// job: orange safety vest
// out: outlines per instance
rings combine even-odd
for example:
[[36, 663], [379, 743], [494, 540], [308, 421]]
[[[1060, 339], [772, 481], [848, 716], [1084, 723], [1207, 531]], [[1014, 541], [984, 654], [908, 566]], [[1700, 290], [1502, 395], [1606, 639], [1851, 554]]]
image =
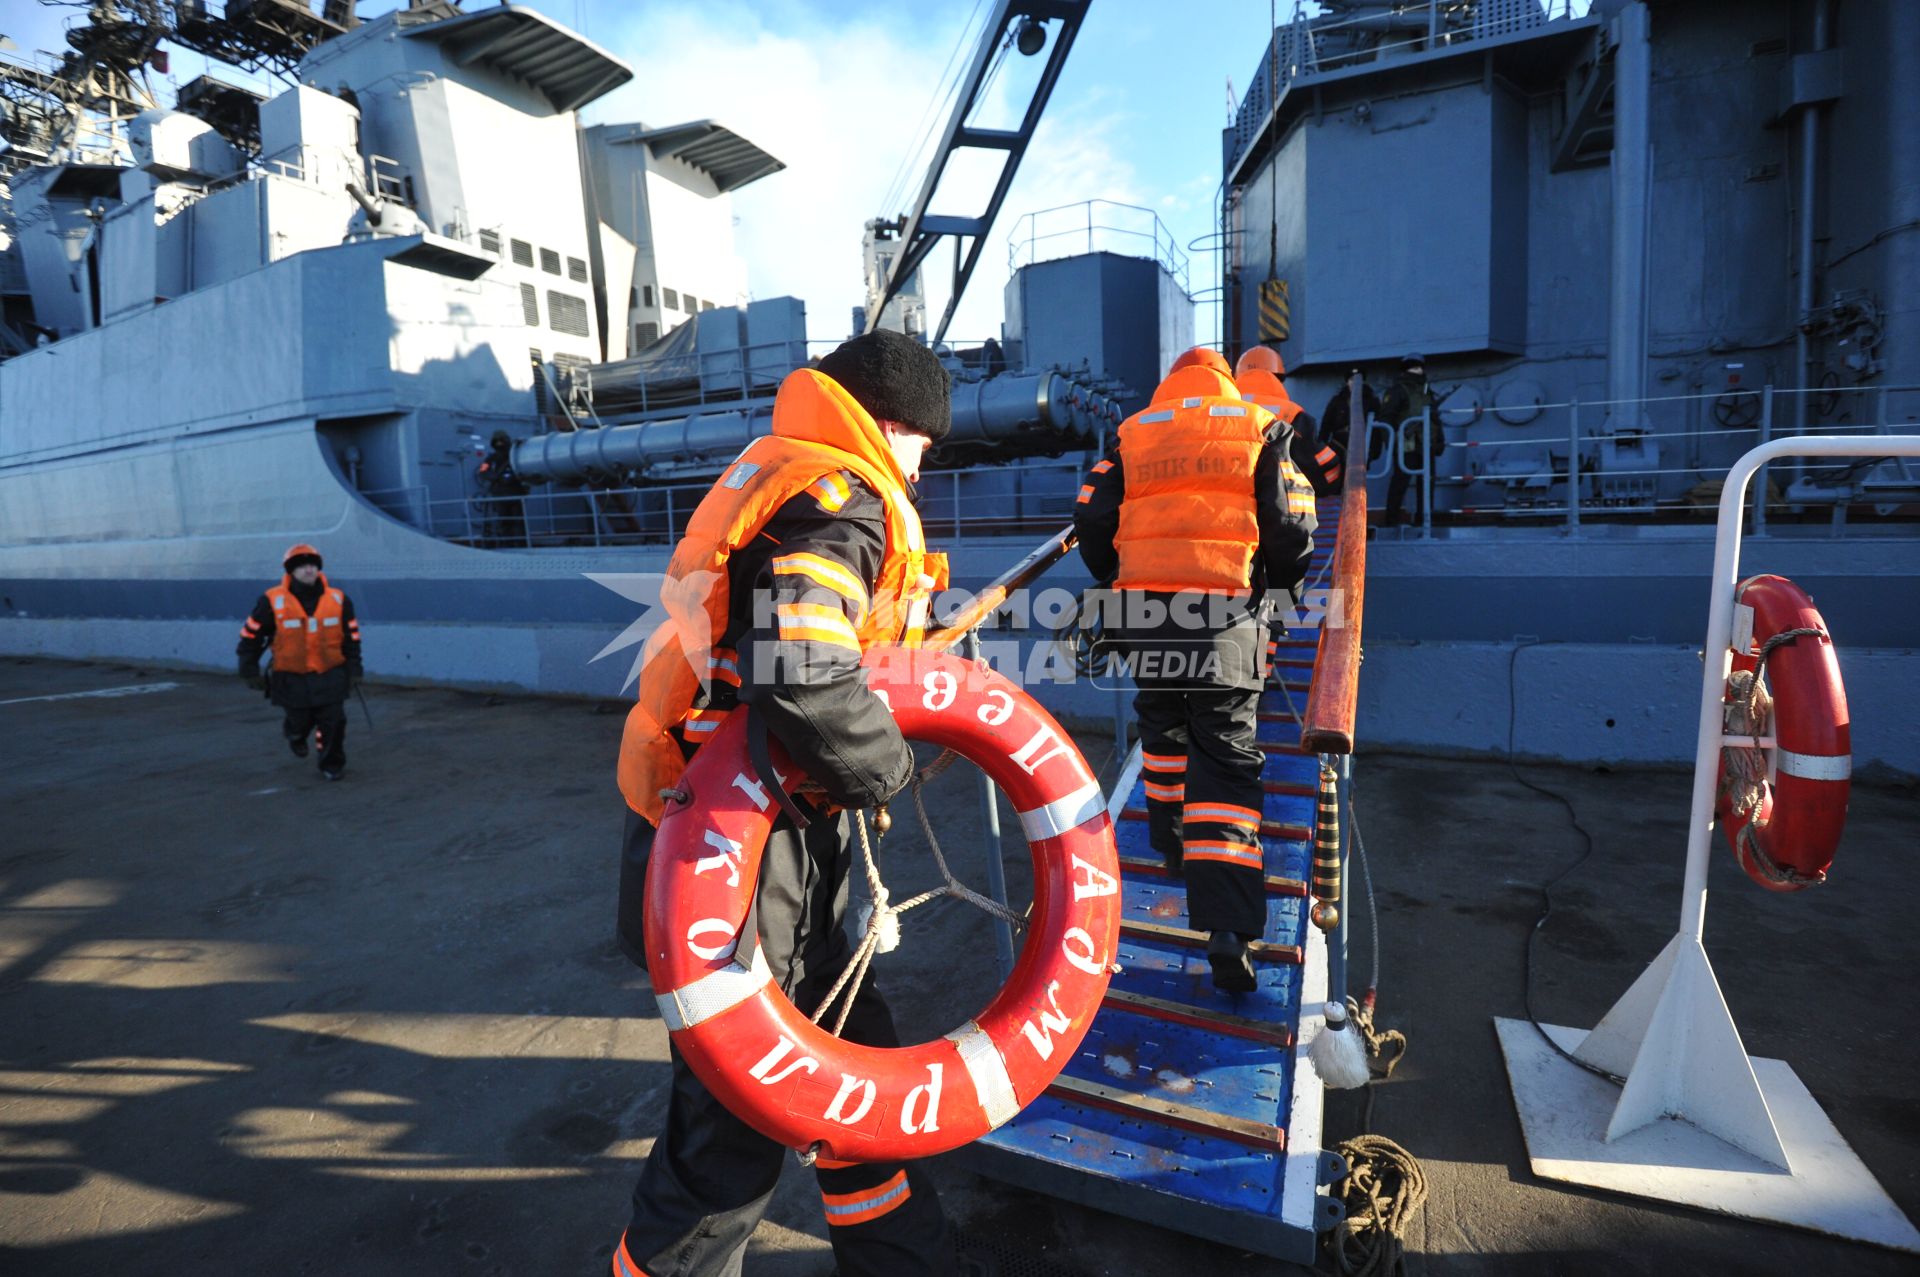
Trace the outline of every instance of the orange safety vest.
[[[1246, 399], [1267, 409], [1291, 429], [1303, 409], [1290, 397], [1279, 377], [1263, 369], [1250, 369], [1236, 377], [1236, 384]], [[1314, 513], [1317, 508], [1313, 500], [1312, 484], [1293, 466], [1289, 455], [1282, 463], [1283, 474], [1287, 481], [1287, 500], [1290, 513]], [[1314, 458], [1329, 488], [1338, 485], [1341, 475], [1337, 452], [1329, 446], [1321, 445]]]
[[1115, 546], [1119, 564], [1115, 588], [1236, 593], [1249, 589], [1252, 561], [1260, 540], [1254, 496], [1254, 468], [1274, 418], [1268, 411], [1243, 399], [1231, 379], [1203, 366], [1176, 370], [1158, 388], [1149, 407], [1120, 424], [1117, 444], [1125, 481]]
[[872, 599], [854, 631], [862, 650], [883, 643], [919, 644], [932, 591], [945, 587], [946, 555], [927, 553], [919, 519], [897, 462], [873, 418], [836, 382], [812, 369], [791, 372], [777, 393], [771, 434], [752, 441], [699, 503], [670, 561], [661, 596], [669, 617], [649, 638], [643, 657], [637, 700], [626, 721], [617, 772], [621, 791], [632, 809], [657, 825], [665, 806], [658, 791], [674, 786], [687, 766], [682, 738], [693, 746], [725, 716], [692, 708], [702, 686], [711, 676], [738, 683], [729, 655], [712, 646], [728, 630], [731, 595], [728, 566], [731, 555], [752, 541], [786, 502], [814, 487], [825, 505], [849, 495], [842, 472], [852, 473], [883, 499], [887, 541]]
[[1263, 369], [1251, 369], [1235, 378], [1237, 387], [1243, 397], [1265, 408], [1290, 427], [1301, 410], [1300, 406], [1292, 400], [1283, 383], [1277, 376]]
[[322, 573], [317, 579], [322, 591], [314, 612], [310, 616], [291, 590], [291, 576], [284, 576], [280, 585], [267, 588], [266, 595], [274, 611], [275, 632], [272, 644], [273, 666], [276, 673], [321, 674], [345, 664], [343, 641], [345, 635], [344, 594], [330, 586]]

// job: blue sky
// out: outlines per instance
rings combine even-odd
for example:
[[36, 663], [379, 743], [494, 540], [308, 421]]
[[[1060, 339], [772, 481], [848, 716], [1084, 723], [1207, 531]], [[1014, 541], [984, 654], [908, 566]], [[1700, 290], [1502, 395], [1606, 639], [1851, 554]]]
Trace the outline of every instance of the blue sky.
[[[588, 123], [640, 119], [651, 125], [714, 117], [785, 160], [789, 168], [735, 195], [739, 239], [754, 296], [794, 293], [807, 301], [811, 335], [820, 340], [844, 335], [850, 308], [861, 299], [860, 236], [865, 219], [903, 212], [917, 190], [922, 169], [916, 161], [896, 198], [883, 204], [909, 155], [939, 78], [975, 5], [973, 0], [910, 3], [858, 0], [524, 0], [529, 6], [573, 27], [635, 67], [636, 80], [586, 109]], [[1152, 208], [1181, 248], [1212, 229], [1228, 80], [1242, 88], [1258, 65], [1268, 31], [1268, 0], [1095, 0], [950, 332], [959, 339], [998, 334], [1009, 238], [1024, 213], [1096, 198]], [[76, 12], [10, 0], [0, 26], [22, 49], [62, 47], [60, 29]], [[945, 302], [946, 251], [926, 281], [934, 316]], [[175, 53], [172, 77], [183, 82], [205, 70], [199, 54]], [[1212, 259], [1196, 253], [1190, 275], [1195, 292], [1214, 284]], [[1069, 225], [1057, 214], [1041, 230]], [[1276, 7], [1283, 21], [1293, 9], [1287, 0]]]

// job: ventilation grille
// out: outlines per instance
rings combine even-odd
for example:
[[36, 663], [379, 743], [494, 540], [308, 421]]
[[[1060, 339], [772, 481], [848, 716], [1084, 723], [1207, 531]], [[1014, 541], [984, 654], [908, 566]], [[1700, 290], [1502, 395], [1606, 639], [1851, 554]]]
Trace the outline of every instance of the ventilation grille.
[[484, 251], [497, 255], [501, 252], [501, 239], [497, 230], [483, 229], [478, 232], [478, 245]]
[[522, 283], [520, 289], [524, 325], [531, 327], [539, 327], [540, 321], [537, 289], [533, 285]]
[[540, 251], [540, 258], [541, 268], [547, 273], [557, 275], [561, 274], [561, 262], [560, 255], [554, 250], [543, 248]]
[[571, 281], [583, 283], [587, 282], [588, 276], [587, 264], [581, 259], [571, 256], [566, 259], [566, 269], [567, 276]]
[[526, 241], [514, 238], [510, 243], [512, 264], [530, 268], [533, 264], [533, 253], [532, 246]]
[[556, 291], [548, 290], [547, 295], [549, 325], [552, 330], [564, 334], [584, 338], [589, 334], [587, 305], [583, 299]]

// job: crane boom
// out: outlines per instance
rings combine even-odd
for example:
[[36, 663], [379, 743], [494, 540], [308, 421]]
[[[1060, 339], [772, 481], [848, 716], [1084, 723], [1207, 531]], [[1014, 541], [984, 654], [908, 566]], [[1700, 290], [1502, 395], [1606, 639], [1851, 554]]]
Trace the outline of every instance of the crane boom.
[[[911, 212], [901, 221], [901, 250], [895, 257], [877, 304], [868, 306], [867, 332], [878, 326], [886, 306], [917, 271], [940, 240], [951, 236], [954, 242], [954, 265], [951, 291], [933, 339], [942, 340], [1092, 0], [997, 0], [978, 45], [959, 95]], [[1030, 57], [1045, 48], [1047, 58], [1016, 129], [992, 129], [968, 126], [998, 52], [1009, 43]], [[1003, 154], [1000, 172], [989, 198], [977, 215], [932, 214], [929, 210], [949, 163], [957, 151], [966, 148]]]

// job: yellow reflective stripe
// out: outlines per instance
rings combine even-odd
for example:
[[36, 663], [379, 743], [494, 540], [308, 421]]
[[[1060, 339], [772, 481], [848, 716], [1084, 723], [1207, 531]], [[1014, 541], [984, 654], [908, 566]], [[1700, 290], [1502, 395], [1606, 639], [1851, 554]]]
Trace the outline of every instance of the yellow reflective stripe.
[[1184, 799], [1184, 784], [1163, 785], [1147, 781], [1144, 786], [1146, 795], [1149, 799], [1160, 801], [1179, 802]]
[[1086, 504], [1090, 502], [1095, 490], [1092, 484], [1081, 486], [1076, 500], [1076, 504]]
[[1183, 772], [1186, 767], [1186, 759], [1184, 755], [1158, 755], [1150, 753], [1143, 753], [1143, 762], [1146, 770], [1154, 772]]
[[775, 575], [793, 575], [802, 576], [837, 593], [855, 603], [859, 617], [864, 618], [868, 606], [867, 593], [863, 583], [845, 566], [819, 555], [805, 552], [795, 552], [775, 557], [772, 564]]
[[726, 720], [731, 713], [731, 708], [717, 710], [700, 710], [692, 711], [687, 720], [681, 724], [683, 733], [690, 735], [707, 735], [717, 730]]
[[838, 608], [818, 604], [797, 603], [776, 605], [776, 617], [780, 639], [787, 640], [819, 641], [860, 650], [857, 634], [851, 624]]
[[843, 476], [838, 473], [832, 473], [824, 476], [808, 487], [808, 492], [814, 495], [823, 510], [829, 513], [837, 513], [851, 496], [850, 487]]
[[1097, 474], [1103, 474], [1108, 472], [1112, 469], [1113, 463], [1111, 459], [1104, 459], [1096, 463], [1092, 468], [1092, 473]]
[[1262, 821], [1260, 813], [1250, 808], [1227, 804], [1190, 804], [1185, 808], [1184, 817], [1185, 823], [1221, 823], [1257, 829]]

